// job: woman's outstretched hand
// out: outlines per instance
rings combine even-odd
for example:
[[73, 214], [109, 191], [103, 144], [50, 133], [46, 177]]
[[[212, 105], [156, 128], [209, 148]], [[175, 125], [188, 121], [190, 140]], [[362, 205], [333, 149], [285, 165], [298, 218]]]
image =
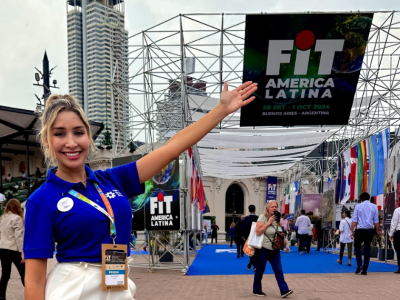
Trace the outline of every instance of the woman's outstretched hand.
[[221, 94], [220, 103], [224, 110], [227, 115], [234, 112], [243, 106], [247, 105], [255, 99], [254, 95], [253, 97], [247, 98], [257, 90], [257, 83], [253, 83], [249, 81], [230, 91], [228, 91], [228, 85], [225, 81], [224, 88]]

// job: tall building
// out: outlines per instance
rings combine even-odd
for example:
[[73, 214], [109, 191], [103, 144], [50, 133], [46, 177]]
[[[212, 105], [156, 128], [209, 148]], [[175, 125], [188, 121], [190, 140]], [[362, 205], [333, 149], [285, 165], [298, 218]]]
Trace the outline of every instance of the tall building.
[[[128, 100], [128, 61], [122, 58], [127, 57], [128, 49], [128, 32], [125, 28], [124, 0], [67, 0], [68, 51], [69, 93], [78, 99], [89, 119], [94, 121], [103, 122], [105, 128], [97, 140], [98, 145], [104, 138], [104, 134], [108, 129], [111, 134], [114, 148], [121, 149], [127, 142], [128, 133], [126, 125], [130, 116], [129, 107], [124, 99]], [[117, 87], [118, 93], [112, 93], [111, 78], [120, 78], [121, 85]]]
[[[168, 92], [162, 100], [158, 100], [156, 118], [155, 124], [157, 129], [156, 133], [157, 141], [160, 143], [165, 143], [168, 137], [181, 130], [182, 126], [182, 117], [181, 82], [179, 81], [169, 80]], [[189, 98], [193, 96], [200, 96], [205, 97], [207, 96], [206, 89], [206, 82], [192, 77], [186, 76], [185, 83], [186, 81], [186, 92], [189, 96]]]

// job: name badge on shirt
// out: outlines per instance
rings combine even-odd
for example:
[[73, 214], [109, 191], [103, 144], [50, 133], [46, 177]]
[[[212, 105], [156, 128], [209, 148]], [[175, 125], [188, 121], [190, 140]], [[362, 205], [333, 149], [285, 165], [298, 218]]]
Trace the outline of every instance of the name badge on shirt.
[[70, 210], [71, 210], [74, 205], [74, 203], [72, 199], [68, 197], [63, 197], [65, 198], [60, 199], [57, 204], [57, 209], [62, 212], [66, 212]]
[[113, 244], [102, 244], [102, 290], [128, 290], [127, 277], [128, 273], [127, 258], [127, 245]]

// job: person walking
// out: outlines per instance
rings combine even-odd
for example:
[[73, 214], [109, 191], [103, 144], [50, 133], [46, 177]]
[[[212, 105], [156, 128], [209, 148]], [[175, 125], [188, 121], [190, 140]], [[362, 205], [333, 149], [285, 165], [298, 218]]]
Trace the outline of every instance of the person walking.
[[23, 247], [24, 222], [23, 213], [19, 200], [15, 199], [10, 199], [7, 203], [3, 214], [0, 218], [0, 255], [2, 272], [0, 282], [0, 300], [6, 300], [6, 292], [9, 279], [10, 279], [12, 264], [16, 266], [21, 278], [22, 285], [25, 285], [24, 281], [25, 277], [25, 271]]
[[245, 243], [245, 242], [243, 239], [243, 223], [245, 217], [243, 214], [240, 219], [236, 224], [234, 228], [234, 237], [237, 248], [237, 258], [244, 257], [243, 247]]
[[340, 257], [337, 261], [341, 266], [342, 262], [345, 247], [346, 247], [347, 244], [348, 258], [348, 266], [351, 266], [352, 250], [353, 244], [353, 240], [350, 235], [351, 229], [352, 220], [351, 219], [351, 214], [349, 210], [347, 210], [342, 213], [342, 219], [339, 226], [340, 236]]
[[[362, 202], [361, 204], [356, 205], [354, 210], [351, 229], [350, 236], [354, 241], [354, 246], [357, 263], [357, 268], [355, 274], [359, 274], [361, 272], [362, 275], [367, 275], [370, 259], [370, 247], [374, 234], [374, 229], [378, 231], [379, 222], [379, 218], [377, 206], [370, 202], [370, 195], [364, 191], [359, 197]], [[364, 265], [361, 256], [361, 244], [364, 243]]]
[[289, 227], [291, 232], [293, 232], [295, 229], [294, 221], [292, 219], [290, 220], [289, 221]]
[[211, 226], [211, 243], [212, 245], [214, 238], [215, 240], [216, 245], [217, 243], [217, 233], [219, 229], [219, 226], [214, 223], [216, 222], [213, 222]]
[[309, 217], [305, 215], [305, 210], [301, 210], [301, 216], [297, 218], [295, 225], [298, 229], [297, 234], [298, 232], [299, 242], [299, 247], [301, 251], [301, 254], [304, 254], [308, 252], [309, 245], [308, 244], [308, 229], [311, 224], [310, 218]]
[[290, 230], [289, 223], [289, 222], [286, 218], [286, 214], [283, 213], [281, 216], [281, 218], [280, 222], [282, 226], [282, 228], [285, 234], [285, 238]]
[[[252, 204], [248, 206], [249, 214], [250, 215], [246, 216], [243, 222], [243, 238], [244, 242], [247, 240], [250, 234], [251, 229], [253, 222], [257, 222], [258, 218], [256, 214], [256, 207]], [[252, 257], [249, 257], [249, 262], [246, 269], [251, 270], [252, 265], [253, 267], [253, 271], [257, 270], [256, 269], [254, 260], [254, 256], [250, 256]]]
[[397, 256], [398, 270], [393, 273], [400, 274], [400, 257], [399, 259], [400, 253], [400, 207], [394, 211], [389, 232], [389, 238], [392, 243], [392, 244]]
[[[265, 205], [263, 214], [260, 215], [257, 222], [256, 233], [259, 236], [263, 236], [262, 248], [256, 250], [255, 254], [256, 268], [253, 285], [253, 294], [257, 296], [267, 296], [262, 290], [262, 280], [267, 261], [271, 262], [270, 263], [279, 287], [282, 298], [285, 298], [294, 292], [289, 288], [284, 278], [283, 270], [281, 260], [281, 250], [274, 250], [272, 246], [272, 242], [275, 238], [275, 233], [283, 231], [280, 223], [277, 222], [274, 212], [278, 210], [278, 205], [276, 201], [272, 200]], [[289, 245], [287, 240], [285, 237], [285, 253], [289, 252]]]
[[206, 245], [208, 245], [208, 229], [207, 225], [204, 225], [203, 229], [202, 230], [203, 237], [202, 238], [202, 243], [205, 239]]
[[319, 215], [317, 220], [314, 226], [316, 228], [317, 242], [317, 249], [314, 251], [320, 251], [320, 249], [322, 245], [323, 234], [322, 227], [322, 219], [321, 215]]
[[307, 244], [310, 246], [307, 248], [307, 253], [310, 253], [311, 248], [312, 244], [313, 233], [314, 225], [311, 223], [308, 228]]
[[[136, 291], [136, 286], [129, 278], [125, 283], [125, 290], [102, 290], [102, 266], [105, 262], [106, 254], [102, 255], [102, 247], [113, 247], [113, 243], [128, 251], [119, 257], [125, 257], [125, 267], [130, 254], [129, 247], [132, 216], [132, 212], [128, 199], [144, 192], [144, 183], [177, 158], [180, 154], [199, 141], [228, 115], [254, 100], [253, 94], [257, 89], [257, 83], [247, 82], [228, 92], [228, 86], [225, 82], [218, 105], [198, 121], [178, 132], [164, 145], [134, 162], [105, 170], [92, 171], [85, 163], [90, 151], [95, 151], [90, 125], [77, 100], [69, 95], [52, 95], [47, 99], [41, 118], [41, 129], [39, 136], [45, 159], [53, 167], [48, 170], [46, 182], [28, 197], [26, 208], [26, 222], [23, 247], [26, 262], [25, 291], [25, 300], [52, 300], [70, 298], [76, 300], [107, 300], [131, 300]], [[55, 249], [58, 262], [47, 277], [47, 259], [53, 258]], [[125, 275], [129, 271], [125, 268]]]
[[236, 225], [233, 221], [230, 226], [229, 232], [230, 238], [230, 246], [231, 248], [234, 246], [232, 246], [234, 238], [234, 234], [235, 226]]

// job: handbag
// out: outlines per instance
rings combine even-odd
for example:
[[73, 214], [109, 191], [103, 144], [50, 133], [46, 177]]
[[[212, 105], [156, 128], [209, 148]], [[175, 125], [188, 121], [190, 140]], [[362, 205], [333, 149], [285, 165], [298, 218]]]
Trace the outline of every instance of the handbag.
[[248, 244], [249, 238], [248, 238], [245, 243], [243, 247], [243, 252], [250, 257], [254, 256], [255, 252], [255, 249]]
[[248, 245], [256, 249], [261, 249], [262, 247], [263, 240], [263, 236], [258, 236], [256, 233], [256, 222], [253, 222], [251, 227], [250, 234], [248, 240]]
[[274, 241], [272, 241], [268, 235], [264, 233], [266, 237], [270, 240], [272, 245], [272, 249], [276, 251], [283, 250], [285, 245], [285, 237], [284, 232], [279, 232], [277, 231], [278, 225], [276, 228], [272, 225], [271, 225], [275, 230]]

